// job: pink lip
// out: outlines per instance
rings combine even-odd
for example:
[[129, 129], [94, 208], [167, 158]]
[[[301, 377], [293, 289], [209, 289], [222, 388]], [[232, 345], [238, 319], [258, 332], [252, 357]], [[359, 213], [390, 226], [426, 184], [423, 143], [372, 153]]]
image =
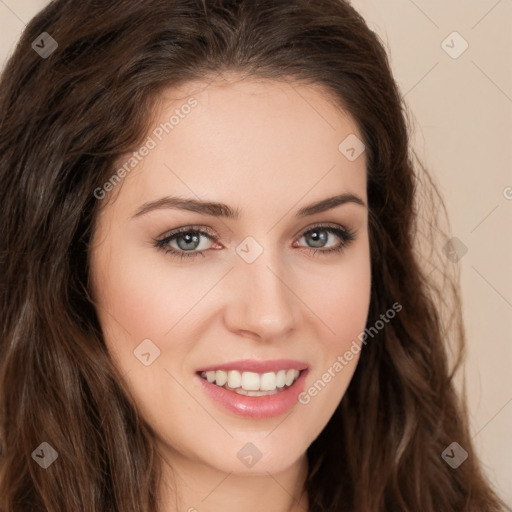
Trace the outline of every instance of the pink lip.
[[[278, 416], [286, 412], [290, 409], [298, 402], [298, 398], [304, 389], [306, 377], [309, 371], [305, 369], [301, 373], [296, 381], [288, 388], [273, 395], [254, 397], [256, 396], [247, 396], [225, 389], [207, 381], [198, 374], [196, 376], [206, 393], [221, 406], [228, 411], [237, 415], [254, 418], [268, 418]], [[248, 369], [244, 371], [254, 371], [255, 366], [251, 366], [252, 370]], [[296, 365], [289, 368], [299, 369]], [[217, 366], [216, 369], [224, 369]], [[278, 368], [284, 369], [283, 365]], [[229, 368], [234, 369], [231, 365]], [[258, 369], [258, 373], [262, 370]]]
[[291, 369], [303, 370], [308, 368], [308, 364], [297, 360], [284, 359], [263, 361], [253, 360], [246, 359], [219, 364], [210, 365], [197, 370], [198, 373], [209, 371], [219, 370], [230, 371], [228, 370], [248, 371], [257, 373], [274, 372]]

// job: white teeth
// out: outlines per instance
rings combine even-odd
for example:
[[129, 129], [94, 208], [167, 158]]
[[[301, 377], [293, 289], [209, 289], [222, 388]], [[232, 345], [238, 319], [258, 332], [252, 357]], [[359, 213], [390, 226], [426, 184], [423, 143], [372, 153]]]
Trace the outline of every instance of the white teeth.
[[276, 389], [276, 380], [277, 378], [275, 373], [273, 372], [267, 372], [269, 373], [264, 373], [261, 377], [260, 389], [263, 390], [272, 391]]
[[243, 372], [241, 380], [241, 386], [244, 390], [249, 391], [256, 391], [260, 390], [260, 377], [257, 373], [251, 372]]
[[241, 386], [241, 375], [239, 371], [234, 370], [228, 372], [228, 380], [227, 382], [229, 387], [233, 388], [237, 388]]
[[217, 370], [216, 372], [216, 376], [215, 381], [218, 386], [223, 386], [227, 381], [227, 374], [225, 371], [221, 370]]
[[215, 383], [217, 386], [224, 387], [248, 396], [261, 396], [274, 394], [282, 390], [286, 386], [291, 386], [299, 376], [300, 371], [296, 369], [289, 369], [276, 372], [268, 372], [261, 374], [253, 372], [240, 372], [236, 370], [226, 371], [221, 370], [201, 372], [201, 376], [211, 383]]
[[286, 370], [281, 370], [277, 373], [276, 380], [276, 387], [281, 388], [285, 387]]
[[285, 384], [288, 386], [290, 386], [294, 381], [297, 375], [298, 375], [297, 370], [296, 370], [291, 369], [286, 372]]
[[277, 390], [274, 390], [270, 391], [248, 391], [247, 394], [249, 396], [266, 396], [273, 395], [278, 393]]

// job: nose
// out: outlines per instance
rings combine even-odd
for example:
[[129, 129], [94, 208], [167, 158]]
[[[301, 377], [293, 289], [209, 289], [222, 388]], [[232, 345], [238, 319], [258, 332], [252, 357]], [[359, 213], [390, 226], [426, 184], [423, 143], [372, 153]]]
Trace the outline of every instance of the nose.
[[263, 340], [274, 340], [286, 337], [294, 329], [298, 328], [301, 317], [300, 312], [301, 300], [293, 293], [294, 284], [292, 274], [281, 264], [266, 251], [257, 260], [249, 264], [244, 261], [238, 261], [235, 268], [230, 274], [227, 285], [232, 292], [228, 292], [229, 300], [225, 312], [225, 322], [228, 329], [235, 333]]

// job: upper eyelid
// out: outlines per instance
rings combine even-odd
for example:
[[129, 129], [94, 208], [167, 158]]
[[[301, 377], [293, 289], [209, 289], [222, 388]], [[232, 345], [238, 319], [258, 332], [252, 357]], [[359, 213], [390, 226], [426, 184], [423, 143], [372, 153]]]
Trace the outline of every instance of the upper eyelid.
[[214, 234], [212, 229], [202, 226], [187, 226], [173, 229], [166, 232], [157, 238], [156, 240], [161, 241], [180, 234], [185, 234], [191, 232], [198, 232], [211, 238], [212, 239], [217, 239], [218, 237]]

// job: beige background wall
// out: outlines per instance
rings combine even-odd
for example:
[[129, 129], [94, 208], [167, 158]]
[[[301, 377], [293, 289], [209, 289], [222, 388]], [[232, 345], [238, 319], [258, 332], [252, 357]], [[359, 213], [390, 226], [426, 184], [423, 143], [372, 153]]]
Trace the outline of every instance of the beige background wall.
[[[395, 76], [415, 119], [415, 147], [439, 183], [449, 211], [452, 232], [467, 248], [467, 253], [457, 262], [461, 270], [465, 319], [468, 335], [468, 353], [466, 372], [472, 431], [477, 449], [498, 489], [512, 507], [512, 326], [512, 0], [353, 0], [353, 4], [363, 15], [371, 28], [379, 34], [387, 46]], [[0, 0], [0, 66], [11, 52], [25, 25], [36, 12], [49, 2], [42, 0]]]

